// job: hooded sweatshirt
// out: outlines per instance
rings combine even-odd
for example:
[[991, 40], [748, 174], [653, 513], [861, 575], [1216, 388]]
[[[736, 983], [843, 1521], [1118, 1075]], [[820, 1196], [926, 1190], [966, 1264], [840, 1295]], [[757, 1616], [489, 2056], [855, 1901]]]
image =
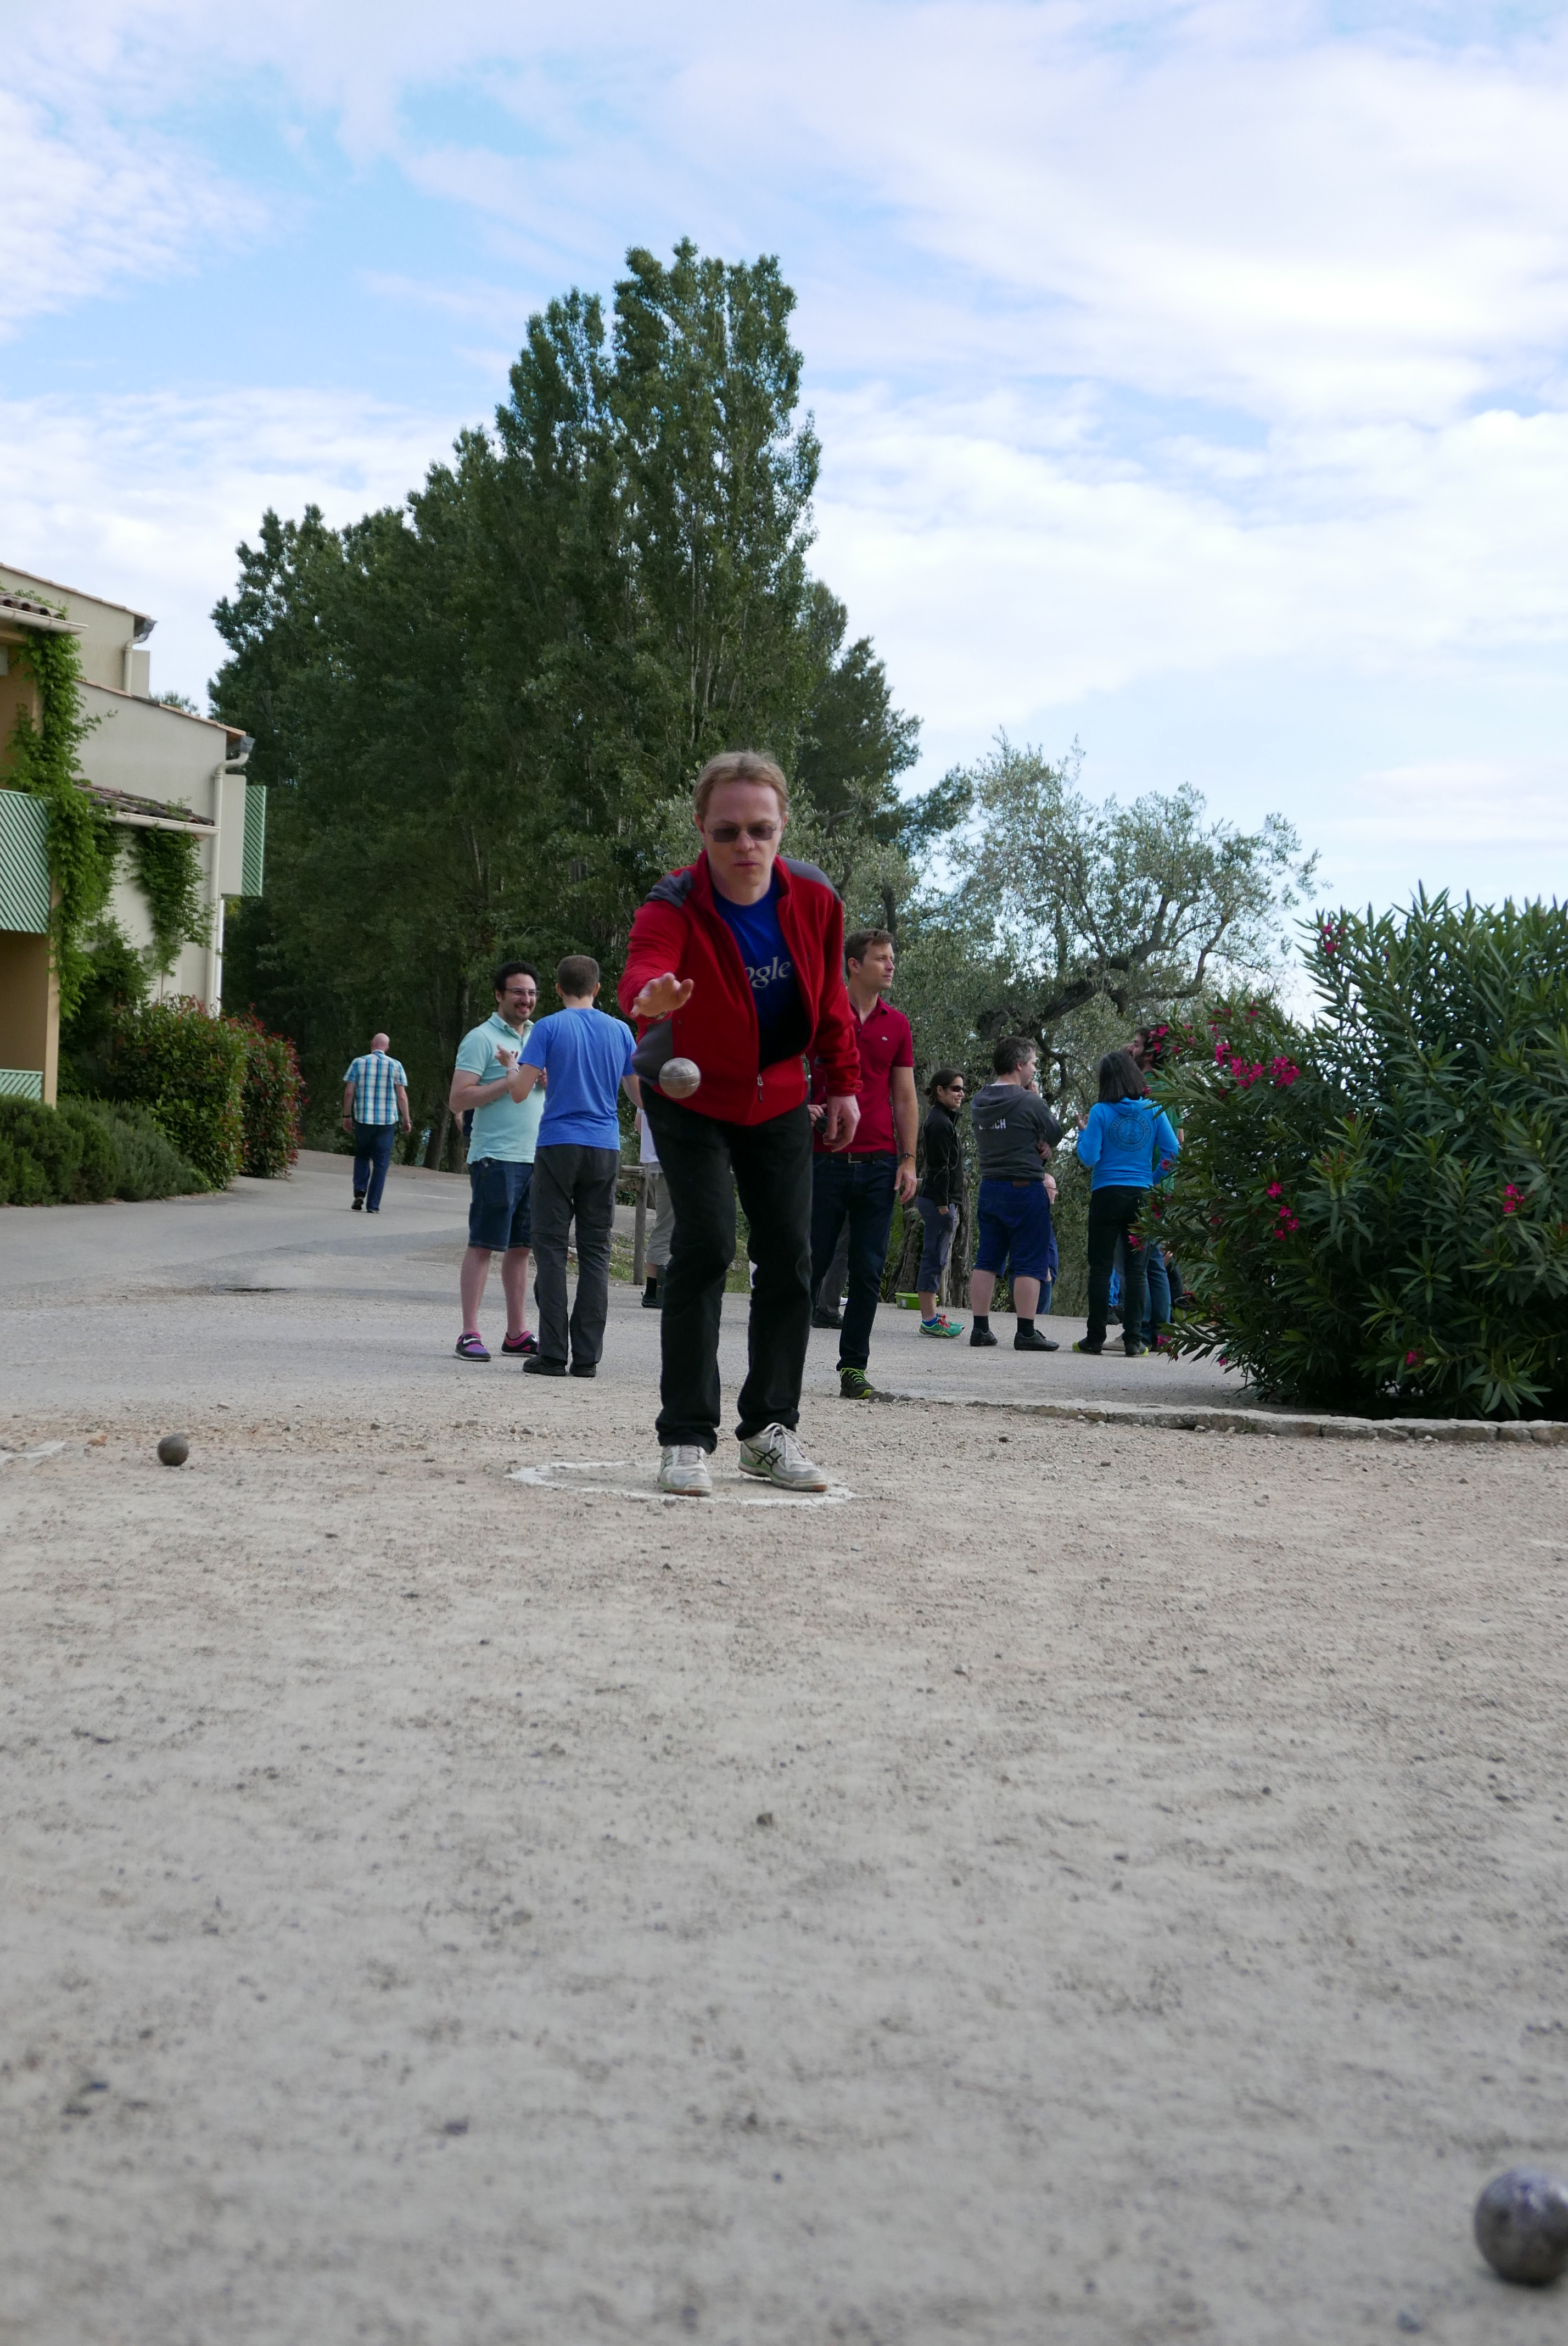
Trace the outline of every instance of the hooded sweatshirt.
[[1041, 1141], [1053, 1148], [1062, 1137], [1062, 1127], [1037, 1093], [1015, 1084], [993, 1082], [980, 1089], [972, 1104], [972, 1117], [982, 1178], [1043, 1182], [1046, 1168], [1038, 1149]]
[[1096, 1102], [1078, 1136], [1075, 1151], [1079, 1162], [1092, 1168], [1092, 1190], [1115, 1187], [1146, 1189], [1156, 1178], [1161, 1159], [1176, 1160], [1180, 1144], [1163, 1109], [1146, 1096], [1113, 1103]]

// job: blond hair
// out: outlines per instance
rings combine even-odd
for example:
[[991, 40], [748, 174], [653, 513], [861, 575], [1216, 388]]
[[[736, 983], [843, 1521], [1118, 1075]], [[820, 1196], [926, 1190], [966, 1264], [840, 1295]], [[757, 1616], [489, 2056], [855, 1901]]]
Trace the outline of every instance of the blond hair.
[[721, 785], [736, 782], [769, 786], [777, 796], [781, 821], [788, 815], [789, 801], [789, 786], [779, 764], [766, 754], [749, 750], [732, 750], [712, 757], [703, 768], [695, 785], [693, 804], [696, 820], [704, 821], [713, 791]]

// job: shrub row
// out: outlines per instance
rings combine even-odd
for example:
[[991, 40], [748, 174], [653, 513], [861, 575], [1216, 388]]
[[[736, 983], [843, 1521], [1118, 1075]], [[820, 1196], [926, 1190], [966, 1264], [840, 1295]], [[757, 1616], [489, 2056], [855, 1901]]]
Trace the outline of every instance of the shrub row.
[[28, 1205], [102, 1201], [111, 1197], [135, 1200], [187, 1194], [209, 1186], [196, 1168], [182, 1158], [146, 1109], [102, 1102], [66, 1100], [57, 1107], [11, 1100], [0, 1102], [0, 1204]]
[[280, 1178], [299, 1155], [302, 1091], [295, 1047], [287, 1038], [269, 1034], [256, 1015], [213, 1020], [199, 1002], [182, 997], [154, 1003], [127, 1004], [115, 1015], [101, 1080], [112, 1099], [142, 1105], [184, 1158], [197, 1167], [209, 1188], [223, 1188], [240, 1172], [261, 1178]]
[[154, 1198], [226, 1188], [238, 1173], [274, 1178], [285, 1174], [300, 1149], [302, 1088], [293, 1044], [269, 1033], [256, 1015], [214, 1020], [198, 1002], [183, 998], [156, 1003], [125, 1002], [109, 1015], [104, 1049], [94, 1054], [89, 1078], [106, 1096], [64, 1099], [57, 1109], [25, 1102], [0, 1102], [0, 1203], [30, 1204]]

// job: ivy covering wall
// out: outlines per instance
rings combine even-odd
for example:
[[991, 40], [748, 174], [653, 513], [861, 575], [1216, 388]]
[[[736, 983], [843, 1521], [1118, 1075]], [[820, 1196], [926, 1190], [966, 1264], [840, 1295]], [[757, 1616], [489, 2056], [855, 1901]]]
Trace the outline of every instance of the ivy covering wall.
[[117, 842], [111, 822], [80, 788], [79, 747], [97, 721], [83, 716], [79, 691], [81, 654], [75, 636], [30, 630], [18, 659], [36, 685], [39, 717], [25, 709], [18, 714], [7, 745], [7, 784], [42, 799], [47, 809], [47, 854], [55, 898], [50, 921], [51, 951], [58, 984], [62, 1016], [70, 1015], [92, 976], [87, 937], [102, 914], [113, 882]]
[[148, 962], [153, 975], [168, 975], [185, 943], [207, 944], [210, 934], [210, 911], [204, 902], [199, 843], [194, 834], [137, 827], [130, 834], [130, 867], [147, 903], [154, 937]]

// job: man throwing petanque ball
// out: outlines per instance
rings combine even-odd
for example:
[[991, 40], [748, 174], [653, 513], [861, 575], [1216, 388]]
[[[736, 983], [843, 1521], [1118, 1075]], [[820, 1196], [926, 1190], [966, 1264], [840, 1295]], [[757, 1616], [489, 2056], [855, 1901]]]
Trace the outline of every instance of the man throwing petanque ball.
[[842, 974], [842, 906], [822, 872], [779, 854], [789, 805], [784, 773], [769, 757], [737, 750], [710, 760], [696, 783], [693, 815], [705, 851], [697, 862], [660, 880], [635, 917], [618, 999], [643, 1031], [634, 1065], [675, 1216], [661, 1321], [660, 1488], [682, 1495], [708, 1496], [720, 1413], [718, 1342], [725, 1281], [736, 1248], [735, 1191], [748, 1215], [755, 1270], [749, 1316], [749, 1371], [738, 1400], [741, 1471], [793, 1490], [819, 1491], [828, 1483], [797, 1439], [800, 1387], [809, 1333], [812, 1127], [808, 1108], [807, 1055], [821, 1064], [828, 1080], [821, 1138], [830, 1148], [848, 1147], [859, 1121], [860, 1056]]

